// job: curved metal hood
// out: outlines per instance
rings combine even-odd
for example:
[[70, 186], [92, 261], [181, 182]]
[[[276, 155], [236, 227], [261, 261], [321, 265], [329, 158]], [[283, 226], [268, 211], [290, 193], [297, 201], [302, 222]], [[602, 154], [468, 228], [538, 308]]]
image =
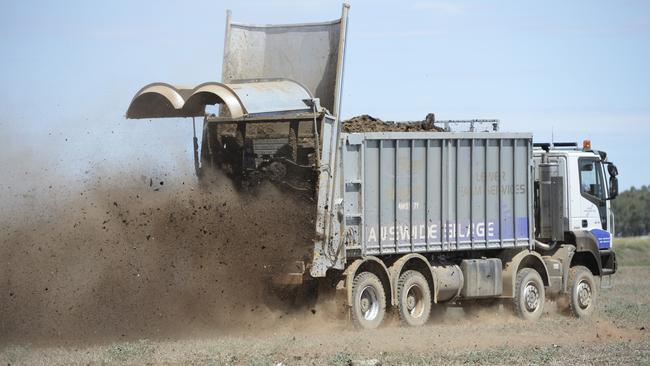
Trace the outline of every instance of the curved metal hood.
[[219, 116], [237, 118], [251, 114], [306, 110], [303, 99], [319, 98], [320, 104], [336, 117], [339, 113], [342, 83], [347, 21], [349, 5], [343, 4], [341, 18], [329, 22], [275, 25], [252, 25], [231, 22], [230, 10], [227, 14], [222, 74], [222, 82], [211, 82], [188, 88], [164, 83], [151, 83], [136, 93], [125, 115], [129, 118], [201, 117], [205, 115], [205, 105], [223, 104], [226, 108], [221, 108]]
[[299, 112], [311, 110], [302, 100], [313, 98], [309, 90], [297, 82], [287, 79], [259, 79], [257, 80], [239, 80], [228, 83], [210, 82], [204, 83], [192, 88], [186, 88], [163, 83], [153, 83], [146, 86], [136, 93], [127, 110], [126, 117], [132, 119], [178, 117], [204, 117], [206, 105], [223, 104], [226, 108], [222, 109], [222, 113], [227, 111], [232, 118], [237, 118], [247, 115], [266, 113]]

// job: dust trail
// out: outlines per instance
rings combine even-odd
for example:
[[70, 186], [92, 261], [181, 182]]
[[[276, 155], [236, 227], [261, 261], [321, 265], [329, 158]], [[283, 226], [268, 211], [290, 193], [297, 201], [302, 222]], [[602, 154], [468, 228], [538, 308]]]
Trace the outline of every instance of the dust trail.
[[150, 178], [124, 172], [116, 176], [90, 176], [80, 190], [59, 188], [54, 196], [14, 211], [10, 218], [2, 219], [0, 250], [0, 342], [36, 342], [56, 340], [91, 341], [104, 339], [177, 336], [202, 330], [250, 329], [273, 324], [284, 316], [286, 312], [270, 310], [264, 305], [267, 294], [263, 291], [269, 270], [268, 264], [309, 254], [313, 225], [312, 205], [305, 201], [285, 194], [273, 186], [264, 186], [249, 194], [239, 194], [224, 177], [216, 177], [217, 183], [201, 188], [194, 183]]

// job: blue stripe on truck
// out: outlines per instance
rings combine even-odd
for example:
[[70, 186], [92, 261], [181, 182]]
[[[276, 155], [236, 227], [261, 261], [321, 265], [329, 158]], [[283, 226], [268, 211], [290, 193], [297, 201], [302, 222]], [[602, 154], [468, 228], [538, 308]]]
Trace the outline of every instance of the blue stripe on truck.
[[600, 250], [611, 249], [612, 239], [611, 233], [605, 230], [599, 229], [593, 229], [589, 231], [596, 237], [598, 243], [598, 247]]

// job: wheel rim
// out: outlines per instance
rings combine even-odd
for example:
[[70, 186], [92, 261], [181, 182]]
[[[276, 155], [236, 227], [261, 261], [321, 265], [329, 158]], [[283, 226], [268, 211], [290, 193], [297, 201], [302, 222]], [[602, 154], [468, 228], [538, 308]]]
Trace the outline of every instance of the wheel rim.
[[417, 284], [413, 284], [406, 290], [406, 310], [412, 317], [417, 318], [421, 317], [424, 312], [424, 293], [421, 287]]
[[523, 296], [525, 304], [526, 310], [530, 312], [534, 312], [539, 307], [540, 301], [540, 295], [539, 290], [536, 284], [532, 280], [525, 285], [523, 292]]
[[577, 290], [577, 296], [578, 304], [580, 308], [585, 309], [589, 307], [592, 303], [592, 290], [590, 285], [587, 281], [583, 280], [578, 283]]
[[359, 301], [360, 305], [360, 309], [364, 319], [370, 321], [374, 320], [377, 316], [379, 312], [379, 304], [377, 292], [374, 287], [370, 286], [365, 286], [361, 292]]

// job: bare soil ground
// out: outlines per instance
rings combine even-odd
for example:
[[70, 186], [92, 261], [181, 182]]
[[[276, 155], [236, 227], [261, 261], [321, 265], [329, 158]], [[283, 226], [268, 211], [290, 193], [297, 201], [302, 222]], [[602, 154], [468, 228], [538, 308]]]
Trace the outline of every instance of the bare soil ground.
[[406, 328], [394, 323], [375, 331], [361, 331], [350, 329], [346, 321], [329, 319], [316, 313], [292, 314], [283, 318], [258, 322], [254, 320], [238, 329], [206, 331], [202, 333], [153, 340], [148, 338], [128, 341], [118, 341], [89, 345], [36, 346], [28, 343], [6, 345], [0, 354], [2, 364], [144, 364], [271, 365], [281, 362], [287, 365], [347, 365], [356, 360], [378, 359], [384, 365], [402, 364], [415, 365], [444, 364], [646, 364], [650, 361], [650, 340], [646, 328], [650, 319], [649, 286], [638, 280], [650, 274], [650, 268], [631, 267], [623, 269], [618, 277], [616, 288], [602, 292], [601, 311], [590, 321], [577, 320], [551, 311], [536, 323], [524, 323], [506, 312], [494, 313], [487, 311], [469, 319], [459, 311], [451, 311], [445, 319], [436, 321], [422, 328]]
[[309, 240], [304, 229], [314, 224], [307, 210], [269, 186], [252, 198], [242, 196], [225, 184], [213, 189], [188, 188], [184, 182], [168, 182], [144, 178], [107, 185], [98, 181], [89, 183], [84, 191], [44, 201], [2, 218], [0, 229], [0, 365], [103, 364], [127, 364], [288, 365], [350, 365], [353, 361], [375, 359], [385, 365], [402, 364], [650, 364], [650, 282], [650, 239], [618, 240], [621, 267], [612, 289], [601, 290], [599, 311], [591, 320], [578, 320], [556, 312], [554, 303], [548, 302], [546, 315], [536, 323], [522, 322], [502, 307], [467, 316], [459, 309], [450, 309], [445, 317], [420, 328], [402, 328], [394, 318], [378, 331], [353, 330], [348, 320], [331, 313], [328, 302], [300, 311], [267, 306], [262, 284], [268, 263], [295, 253], [298, 244]]

